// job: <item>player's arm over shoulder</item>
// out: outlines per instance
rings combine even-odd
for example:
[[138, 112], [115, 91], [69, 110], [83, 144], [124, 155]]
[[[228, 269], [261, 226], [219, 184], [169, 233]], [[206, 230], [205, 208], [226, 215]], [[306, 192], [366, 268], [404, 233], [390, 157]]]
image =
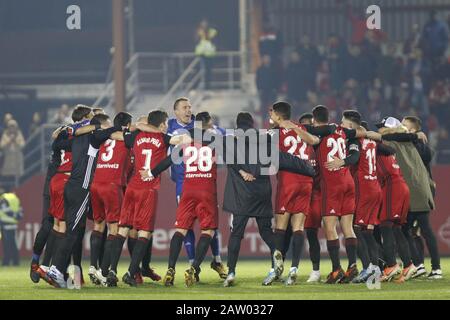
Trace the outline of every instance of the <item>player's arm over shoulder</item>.
[[59, 132], [55, 140], [53, 141], [52, 146], [52, 150], [55, 152], [62, 150], [70, 151], [72, 144], [73, 139], [69, 139], [69, 134], [67, 130], [68, 129], [64, 129], [60, 131]]
[[320, 141], [319, 137], [309, 133], [305, 127], [301, 125], [297, 125], [291, 121], [287, 120], [283, 121], [280, 125], [280, 127], [294, 130], [298, 137], [299, 137], [305, 142], [310, 145], [316, 145], [320, 143]]
[[173, 136], [168, 134], [164, 134], [164, 141], [166, 145], [173, 145], [188, 144], [192, 142], [193, 141], [190, 135], [191, 134], [185, 134], [177, 135]]
[[367, 131], [364, 127], [360, 126], [359, 127], [355, 129], [347, 128], [342, 128], [345, 133], [347, 139], [366, 138], [366, 135]]
[[293, 173], [300, 174], [305, 176], [314, 177], [316, 173], [310, 162], [306, 160], [301, 159], [288, 153], [284, 152], [279, 152], [279, 169], [284, 171], [288, 171]]
[[322, 138], [328, 136], [332, 134], [336, 131], [337, 127], [336, 125], [332, 124], [329, 125], [317, 126], [308, 125], [304, 125], [304, 127], [308, 133], [309, 133], [320, 138]]
[[395, 133], [384, 134], [381, 138], [385, 141], [406, 142], [414, 142], [418, 140], [418, 135], [415, 133], [399, 132], [397, 132]]
[[[131, 149], [133, 148], [134, 144], [136, 138], [140, 132], [141, 131], [129, 131], [128, 130], [121, 132], [117, 132], [112, 135], [111, 138], [117, 140], [114, 138], [120, 138], [123, 140], [126, 147], [126, 148]], [[120, 141], [122, 140], [118, 139], [116, 139]]]

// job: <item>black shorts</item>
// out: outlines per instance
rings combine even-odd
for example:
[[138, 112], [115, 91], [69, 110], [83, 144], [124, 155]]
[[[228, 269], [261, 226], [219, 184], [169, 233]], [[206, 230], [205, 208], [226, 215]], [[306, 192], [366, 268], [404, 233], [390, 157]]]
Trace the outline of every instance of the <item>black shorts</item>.
[[64, 218], [66, 222], [67, 228], [67, 232], [74, 231], [77, 227], [84, 226], [86, 222], [86, 218], [89, 207], [90, 201], [90, 194], [89, 190], [84, 189], [80, 184], [73, 183], [69, 180], [65, 185], [64, 194]]

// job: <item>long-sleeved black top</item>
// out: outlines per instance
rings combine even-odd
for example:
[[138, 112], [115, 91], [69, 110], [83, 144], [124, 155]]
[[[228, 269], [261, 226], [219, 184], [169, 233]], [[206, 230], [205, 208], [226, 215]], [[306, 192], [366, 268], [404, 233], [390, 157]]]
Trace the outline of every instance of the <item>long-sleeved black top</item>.
[[72, 158], [73, 164], [70, 179], [69, 177], [69, 182], [79, 185], [84, 189], [88, 190], [93, 179], [96, 166], [99, 149], [102, 143], [109, 139], [112, 133], [123, 130], [119, 127], [114, 127], [107, 129], [98, 129], [91, 133], [82, 135], [73, 138], [72, 147]]

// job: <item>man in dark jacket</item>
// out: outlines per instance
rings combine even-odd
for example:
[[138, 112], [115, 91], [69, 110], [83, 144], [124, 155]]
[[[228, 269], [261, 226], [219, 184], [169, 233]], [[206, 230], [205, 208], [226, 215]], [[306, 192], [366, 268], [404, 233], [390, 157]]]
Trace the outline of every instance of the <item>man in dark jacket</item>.
[[[264, 173], [272, 164], [265, 164], [259, 156], [263, 148], [269, 147], [275, 139], [255, 131], [258, 135], [256, 152], [258, 153], [256, 164], [252, 164], [250, 150], [253, 145], [246, 136], [237, 136], [236, 155], [243, 154], [245, 158], [245, 165], [228, 165], [228, 174], [225, 188], [223, 210], [232, 213], [231, 226], [231, 232], [228, 244], [228, 265], [229, 273], [224, 283], [225, 287], [231, 286], [235, 279], [235, 270], [239, 254], [240, 246], [249, 218], [255, 218], [258, 225], [260, 235], [271, 251], [271, 256], [274, 257], [273, 268], [282, 265], [282, 255], [275, 251], [271, 220], [273, 216], [272, 200], [272, 190], [270, 176]], [[279, 165], [281, 169], [309, 176], [315, 175], [314, 169], [305, 161], [285, 153], [279, 153]], [[236, 119], [237, 128], [248, 132], [253, 129], [253, 117], [248, 113], [240, 113]], [[239, 144], [239, 139], [244, 139], [245, 143]], [[267, 146], [263, 141], [267, 137]], [[268, 156], [275, 156], [273, 153]]]

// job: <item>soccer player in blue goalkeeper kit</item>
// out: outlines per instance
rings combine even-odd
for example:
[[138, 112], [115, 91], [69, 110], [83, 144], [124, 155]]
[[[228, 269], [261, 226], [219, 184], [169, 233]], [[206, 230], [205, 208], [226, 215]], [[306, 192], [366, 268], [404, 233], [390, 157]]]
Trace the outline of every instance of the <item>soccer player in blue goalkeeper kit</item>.
[[[192, 107], [189, 100], [186, 98], [178, 98], [174, 104], [174, 108], [175, 118], [169, 120], [168, 127], [168, 134], [179, 134], [183, 130], [191, 130], [194, 126], [194, 117], [192, 114]], [[213, 261], [211, 263], [211, 268], [217, 272], [222, 279], [227, 278], [227, 271], [221, 260], [220, 252], [220, 248], [218, 236], [218, 231], [216, 231], [211, 242], [211, 249], [213, 257]], [[177, 205], [181, 196], [184, 177], [184, 167], [182, 163], [178, 165], [172, 165], [170, 170], [171, 172], [171, 178], [176, 184], [176, 191]], [[195, 235], [193, 230], [189, 230], [184, 240], [184, 243], [190, 264], [194, 261], [195, 253]], [[215, 128], [224, 135], [224, 130], [217, 127]]]

